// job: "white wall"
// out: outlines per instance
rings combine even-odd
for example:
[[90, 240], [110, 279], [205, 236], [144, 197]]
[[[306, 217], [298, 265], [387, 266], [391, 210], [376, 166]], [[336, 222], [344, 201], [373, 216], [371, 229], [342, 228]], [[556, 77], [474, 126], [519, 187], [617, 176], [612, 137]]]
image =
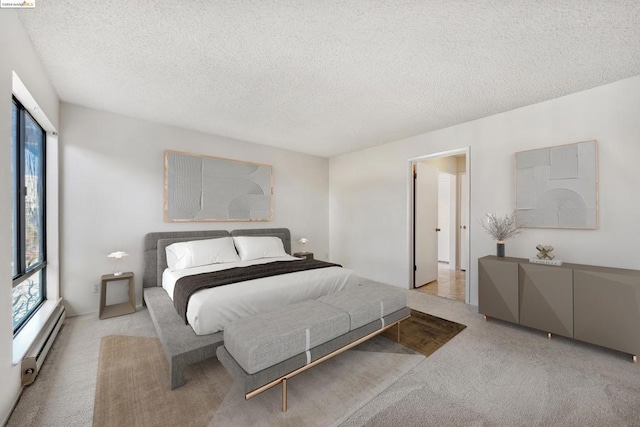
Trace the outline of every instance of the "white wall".
[[12, 344], [13, 340], [11, 308], [12, 296], [11, 284], [12, 280], [11, 267], [11, 202], [11, 179], [10, 175], [11, 149], [11, 101], [13, 81], [13, 72], [17, 73], [53, 126], [57, 128], [58, 118], [58, 98], [18, 19], [15, 11], [3, 9], [0, 15], [0, 201], [0, 245], [0, 314], [0, 376], [2, 383], [0, 390], [0, 425], [5, 420], [20, 390], [20, 373], [19, 366], [12, 366]]
[[470, 193], [471, 303], [477, 306], [477, 258], [495, 253], [495, 244], [478, 223], [485, 212], [510, 213], [515, 206], [514, 154], [518, 151], [595, 139], [599, 140], [599, 170], [600, 226], [599, 230], [553, 230], [531, 229], [507, 243], [507, 255], [529, 257], [535, 254], [536, 243], [553, 244], [557, 258], [570, 262], [640, 269], [640, 227], [637, 220], [640, 204], [636, 188], [640, 180], [640, 75], [608, 85], [377, 147], [332, 158], [330, 162], [331, 205], [330, 210], [331, 238], [331, 255], [364, 277], [408, 289], [410, 271], [408, 234], [410, 165], [407, 159], [469, 146], [471, 183]]
[[[97, 311], [99, 299], [92, 286], [99, 282], [102, 274], [114, 272], [114, 266], [106, 255], [113, 251], [122, 249], [131, 255], [122, 263], [123, 270], [135, 272], [138, 305], [141, 301], [144, 235], [152, 231], [288, 227], [292, 231], [293, 250], [301, 250], [296, 240], [303, 236], [308, 238], [307, 250], [314, 252], [317, 259], [326, 259], [329, 247], [328, 212], [329, 183], [328, 176], [328, 159], [191, 131], [63, 103], [61, 107], [60, 139], [61, 159], [61, 187], [62, 295], [72, 315]], [[165, 149], [271, 164], [273, 168], [274, 202], [274, 219], [268, 222], [232, 222], [164, 223], [163, 218], [164, 155]]]

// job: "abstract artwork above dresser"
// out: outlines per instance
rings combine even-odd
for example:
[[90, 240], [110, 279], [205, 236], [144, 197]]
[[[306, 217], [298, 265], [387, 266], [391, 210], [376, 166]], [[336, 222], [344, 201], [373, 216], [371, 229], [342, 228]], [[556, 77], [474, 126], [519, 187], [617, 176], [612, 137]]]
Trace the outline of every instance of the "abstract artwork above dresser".
[[519, 223], [528, 228], [553, 228], [596, 229], [598, 224], [597, 163], [597, 140], [582, 142], [520, 152], [516, 153], [516, 183], [517, 193], [516, 210]]

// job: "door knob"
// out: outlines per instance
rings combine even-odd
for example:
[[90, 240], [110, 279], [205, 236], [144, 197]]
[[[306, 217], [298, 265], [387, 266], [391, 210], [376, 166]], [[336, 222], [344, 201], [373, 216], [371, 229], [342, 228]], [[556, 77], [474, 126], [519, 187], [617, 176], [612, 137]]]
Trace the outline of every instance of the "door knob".
[[442, 230], [440, 228], [436, 228], [436, 232], [440, 232]]

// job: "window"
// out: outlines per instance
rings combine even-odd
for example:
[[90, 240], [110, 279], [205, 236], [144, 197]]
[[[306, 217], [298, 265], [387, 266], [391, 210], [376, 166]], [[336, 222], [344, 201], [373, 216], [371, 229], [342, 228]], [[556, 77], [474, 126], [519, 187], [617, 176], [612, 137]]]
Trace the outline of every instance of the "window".
[[12, 108], [12, 135], [11, 146], [12, 164], [11, 168], [12, 178], [12, 264], [13, 284], [12, 312], [14, 335], [20, 329], [45, 300], [46, 281], [45, 186], [45, 132], [15, 97]]

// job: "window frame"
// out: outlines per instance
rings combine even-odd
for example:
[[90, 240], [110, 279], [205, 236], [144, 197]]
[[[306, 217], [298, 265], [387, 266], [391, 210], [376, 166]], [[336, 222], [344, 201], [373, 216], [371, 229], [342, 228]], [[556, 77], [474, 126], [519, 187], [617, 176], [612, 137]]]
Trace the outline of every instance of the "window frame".
[[[46, 301], [47, 232], [46, 215], [47, 206], [46, 189], [46, 171], [47, 167], [46, 150], [46, 131], [15, 96], [12, 96], [12, 103], [18, 108], [17, 123], [12, 120], [12, 127], [16, 127], [16, 152], [12, 154], [11, 160], [15, 169], [14, 174], [11, 178], [16, 184], [16, 194], [12, 196], [12, 204], [17, 207], [15, 223], [12, 222], [12, 227], [16, 227], [17, 231], [16, 247], [12, 251], [17, 263], [16, 274], [12, 279], [12, 290], [26, 280], [36, 275], [40, 275], [40, 300], [14, 328], [13, 332], [14, 338]], [[26, 203], [25, 150], [26, 118], [27, 114], [32, 122], [37, 125], [42, 134], [40, 159], [41, 177], [42, 183], [40, 196], [41, 200], [39, 216], [41, 225], [40, 245], [41, 260], [30, 266], [26, 266], [26, 249], [27, 245], [26, 228]]]

